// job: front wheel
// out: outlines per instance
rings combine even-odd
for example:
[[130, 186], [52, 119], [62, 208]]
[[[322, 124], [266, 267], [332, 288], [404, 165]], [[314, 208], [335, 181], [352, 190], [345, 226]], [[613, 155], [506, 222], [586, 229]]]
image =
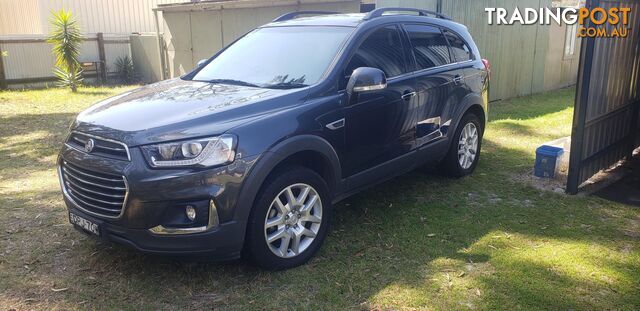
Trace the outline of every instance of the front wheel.
[[318, 174], [304, 167], [295, 167], [285, 171], [281, 171], [267, 180], [257, 199], [249, 220], [249, 224], [246, 249], [252, 261], [256, 264], [267, 269], [276, 270], [291, 268], [302, 264], [309, 260], [319, 249], [327, 234], [331, 212], [331, 201], [326, 183]]
[[472, 174], [479, 160], [483, 131], [483, 124], [475, 114], [471, 113], [467, 113], [463, 117], [458, 126], [452, 138], [452, 142], [448, 153], [443, 162], [443, 169], [446, 174], [453, 177], [461, 177]]

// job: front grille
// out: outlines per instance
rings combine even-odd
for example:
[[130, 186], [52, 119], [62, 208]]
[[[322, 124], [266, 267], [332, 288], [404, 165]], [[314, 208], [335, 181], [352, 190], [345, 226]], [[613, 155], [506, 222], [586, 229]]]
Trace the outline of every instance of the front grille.
[[[127, 146], [122, 143], [98, 137], [77, 132], [73, 132], [68, 137], [67, 144], [75, 149], [88, 153], [119, 160], [130, 160]], [[88, 151], [85, 148], [89, 139], [93, 140], [94, 144], [92, 150]]]
[[91, 214], [111, 218], [115, 218], [120, 216], [124, 205], [127, 193], [127, 186], [125, 178], [122, 176], [108, 174], [87, 170], [63, 160], [60, 167], [61, 180], [64, 191], [67, 196], [82, 209]]

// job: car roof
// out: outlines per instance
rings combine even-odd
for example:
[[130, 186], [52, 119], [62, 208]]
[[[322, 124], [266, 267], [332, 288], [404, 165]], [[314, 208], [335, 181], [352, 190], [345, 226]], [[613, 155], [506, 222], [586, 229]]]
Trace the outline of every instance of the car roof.
[[425, 16], [421, 16], [410, 14], [390, 14], [366, 20], [367, 13], [351, 13], [347, 14], [328, 14], [300, 17], [282, 21], [268, 23], [261, 27], [296, 26], [330, 26], [357, 27], [362, 24], [369, 23], [378, 24], [392, 22], [406, 22], [427, 23], [445, 26], [457, 30], [461, 30], [460, 27], [466, 29], [466, 26], [446, 19]]
[[264, 25], [268, 27], [277, 26], [344, 26], [355, 27], [363, 21], [365, 14], [363, 13], [353, 13], [349, 14], [330, 14], [310, 16], [300, 17], [278, 22], [274, 22]]

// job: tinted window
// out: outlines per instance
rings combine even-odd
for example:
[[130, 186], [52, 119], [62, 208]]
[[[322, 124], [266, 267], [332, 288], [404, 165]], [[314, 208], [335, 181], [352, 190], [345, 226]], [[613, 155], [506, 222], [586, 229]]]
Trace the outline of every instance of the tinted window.
[[219, 55], [195, 75], [194, 80], [204, 81], [221, 80], [239, 80], [263, 87], [278, 86], [300, 86], [313, 84], [318, 82], [336, 55], [342, 44], [353, 29], [345, 27], [310, 27], [283, 27], [261, 28], [250, 33], [236, 42]]
[[470, 50], [465, 42], [457, 35], [449, 31], [445, 31], [445, 34], [448, 40], [451, 47], [451, 53], [456, 62], [461, 62], [466, 61], [472, 59], [471, 55]]
[[350, 75], [354, 70], [360, 67], [370, 67], [377, 68], [383, 71], [387, 77], [393, 77], [405, 73], [405, 69], [404, 58], [400, 36], [398, 30], [395, 26], [389, 26], [377, 30], [368, 36], [366, 40], [362, 43], [349, 63], [345, 71], [345, 75]]
[[419, 25], [406, 25], [405, 28], [408, 32], [418, 69], [425, 69], [445, 65], [451, 62], [448, 45], [444, 36], [438, 28], [429, 26]]

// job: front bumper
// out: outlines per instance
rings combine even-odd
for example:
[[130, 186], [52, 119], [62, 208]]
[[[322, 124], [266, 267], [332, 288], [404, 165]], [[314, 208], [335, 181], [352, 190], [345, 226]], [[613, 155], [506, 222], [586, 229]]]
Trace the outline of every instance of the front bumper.
[[[89, 215], [76, 208], [65, 198], [69, 211], [100, 225], [101, 233], [98, 239], [123, 245], [141, 252], [160, 255], [206, 255], [209, 260], [229, 260], [239, 258], [243, 243], [244, 225], [234, 221], [221, 224], [217, 227], [205, 232], [190, 234], [168, 235], [157, 235], [146, 229], [130, 229], [111, 224]], [[86, 234], [83, 229], [75, 228]]]
[[[78, 202], [69, 196], [63, 185], [64, 200], [69, 210], [81, 216], [100, 223], [102, 228], [101, 239], [123, 244], [143, 252], [161, 254], [212, 254], [212, 259], [229, 259], [239, 257], [244, 238], [246, 219], [237, 219], [237, 202], [243, 182], [257, 157], [238, 159], [231, 165], [209, 169], [184, 168], [180, 169], [153, 169], [149, 167], [138, 148], [130, 148], [131, 161], [114, 160], [90, 154], [65, 145], [59, 155], [59, 164], [65, 162], [87, 170], [107, 174], [124, 176], [128, 186], [127, 193], [122, 212], [118, 217], [104, 217], [85, 208]], [[216, 205], [217, 220], [215, 225], [202, 232], [173, 234], [169, 232], [160, 233], [152, 230], [161, 227], [171, 227], [175, 219], [176, 208], [191, 203], [198, 204], [205, 202], [212, 202]]]

